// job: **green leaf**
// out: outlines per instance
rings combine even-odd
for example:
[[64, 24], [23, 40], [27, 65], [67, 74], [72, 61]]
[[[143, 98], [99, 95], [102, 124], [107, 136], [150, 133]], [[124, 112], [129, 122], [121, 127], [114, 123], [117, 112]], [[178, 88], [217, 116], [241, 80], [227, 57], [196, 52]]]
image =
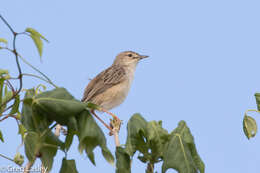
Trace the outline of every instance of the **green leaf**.
[[177, 128], [171, 133], [170, 140], [166, 146], [164, 151], [163, 158], [162, 173], [164, 173], [170, 168], [172, 168], [176, 170], [180, 173], [196, 173], [200, 170], [200, 173], [204, 173], [204, 171], [205, 167], [203, 162], [197, 152], [194, 141], [193, 137], [191, 134], [189, 129], [184, 121], [180, 121]]
[[4, 104], [2, 107], [0, 114], [1, 112], [2, 114], [2, 110], [3, 112], [6, 107], [7, 103], [7, 101], [8, 101], [12, 98], [13, 94], [13, 92], [12, 91], [8, 91], [7, 87], [5, 84], [5, 88], [4, 91], [5, 89], [4, 96], [3, 98], [2, 96], [2, 104]]
[[9, 42], [5, 39], [3, 38], [0, 38], [0, 42], [7, 44]]
[[21, 116], [21, 122], [25, 128], [29, 131], [35, 131], [35, 130], [38, 126], [35, 115], [34, 117], [33, 114], [31, 104], [32, 106], [32, 99], [34, 96], [35, 91], [34, 89], [30, 89], [26, 91], [23, 101]]
[[15, 101], [9, 114], [12, 115], [13, 115], [18, 112], [20, 101], [20, 97], [21, 96], [17, 95], [16, 94]]
[[257, 132], [257, 126], [256, 122], [253, 117], [248, 116], [245, 114], [243, 121], [243, 129], [245, 134], [248, 139], [249, 139], [255, 136]]
[[164, 129], [162, 128], [162, 124], [155, 121], [152, 121], [148, 123], [146, 129], [147, 134], [146, 136], [149, 146], [150, 150], [151, 148], [150, 154], [151, 155], [150, 162], [151, 160], [153, 164], [154, 163], [159, 161], [163, 154], [163, 150], [164, 146], [168, 140], [169, 136], [168, 132]]
[[84, 149], [86, 153], [91, 162], [95, 165], [94, 153], [93, 150], [98, 146], [102, 149], [102, 153], [104, 157], [110, 164], [114, 164], [114, 160], [113, 156], [106, 146], [106, 139], [103, 132], [102, 131], [93, 118], [90, 114], [89, 111], [85, 110], [78, 116], [77, 120], [79, 129], [78, 133], [79, 141], [79, 146], [78, 146], [80, 153], [82, 153]]
[[116, 173], [130, 173], [131, 171], [131, 161], [130, 157], [127, 152], [126, 152], [124, 148], [120, 147], [116, 147]]
[[39, 143], [41, 142], [40, 139], [40, 138], [39, 134], [38, 134], [34, 132], [28, 132], [26, 136], [25, 137], [25, 152], [26, 156], [30, 162], [34, 162], [34, 161], [36, 157], [39, 153], [40, 145]]
[[27, 27], [26, 32], [30, 33], [30, 36], [34, 42], [35, 46], [36, 45], [38, 52], [41, 58], [42, 55], [43, 43], [41, 39], [45, 40], [47, 43], [48, 41], [44, 36], [34, 29], [32, 28], [28, 28]]
[[63, 147], [64, 144], [50, 131], [48, 132], [46, 136], [41, 136], [41, 134], [30, 131], [26, 133], [25, 140], [25, 152], [27, 157], [29, 161], [34, 162], [34, 161], [37, 156], [40, 157], [41, 160], [44, 167], [49, 171], [51, 170], [53, 163], [54, 156], [56, 155], [58, 147]]
[[86, 103], [83, 103], [74, 99], [66, 90], [67, 89], [61, 88], [57, 88], [55, 89], [50, 91], [42, 92], [43, 93], [37, 95], [33, 100], [32, 105], [33, 113], [36, 114], [43, 116], [41, 117], [45, 117], [49, 120], [55, 121], [62, 125], [66, 125], [67, 126], [73, 130], [77, 130], [77, 125], [76, 116], [80, 114], [82, 111], [86, 109]]
[[57, 136], [55, 136], [50, 130], [49, 132], [44, 140], [44, 141], [40, 148], [39, 152], [41, 153], [41, 157], [40, 158], [44, 167], [47, 168], [48, 173], [52, 168], [54, 157], [56, 154], [59, 146], [60, 148], [65, 147], [62, 145], [64, 145], [62, 141], [59, 140]]
[[143, 155], [144, 154], [139, 153], [138, 157], [137, 157], [141, 162], [146, 163], [150, 160], [147, 160], [150, 158], [146, 158], [148, 157]]
[[[43, 84], [40, 84], [36, 87], [35, 92], [36, 92], [36, 95], [42, 93], [42, 90], [45, 91], [47, 87], [44, 85]], [[41, 89], [43, 89], [41, 90]]]
[[4, 75], [9, 74], [9, 71], [4, 69], [0, 69], [0, 76]]
[[41, 58], [42, 55], [43, 43], [41, 39], [39, 39], [41, 38], [36, 35], [32, 34], [30, 36], [34, 42], [35, 46], [36, 45], [38, 52]]
[[22, 155], [18, 152], [18, 154], [17, 152], [14, 158], [14, 162], [19, 165], [20, 165], [21, 167], [24, 162], [24, 156]]
[[27, 130], [25, 128], [22, 124], [19, 124], [19, 129], [18, 134], [20, 134], [22, 138], [22, 141], [24, 141]]
[[[38, 98], [33, 101], [32, 107], [34, 112], [37, 113], [42, 116], [46, 116], [49, 120], [54, 120], [60, 124], [70, 126], [70, 125], [75, 126], [76, 126], [76, 121], [72, 121], [75, 120], [75, 116], [82, 112], [85, 108], [85, 104], [78, 101], [60, 99], [56, 99], [52, 98], [48, 97], [50, 98]], [[76, 130], [77, 126], [72, 128]]]
[[68, 130], [65, 140], [65, 150], [68, 151], [73, 141], [73, 138], [76, 133], [77, 132], [72, 131], [74, 130], [69, 129]]
[[260, 110], [260, 93], [255, 93], [256, 102], [258, 110]]
[[44, 36], [34, 29], [32, 28], [28, 28], [27, 27], [26, 32], [28, 32], [33, 35], [35, 35], [43, 39], [47, 42], [49, 42]]
[[66, 158], [63, 158], [62, 163], [61, 170], [60, 168], [60, 173], [78, 173], [77, 168], [76, 170], [76, 165], [75, 160], [66, 160]]
[[170, 136], [166, 130], [162, 128], [162, 122], [160, 121], [158, 122], [154, 121], [148, 122], [139, 114], [134, 114], [130, 119], [127, 125], [127, 130], [128, 135], [127, 136], [126, 147], [125, 151], [131, 156], [133, 156], [137, 150], [138, 151], [140, 152], [138, 158], [141, 162], [146, 163], [148, 162], [153, 164], [158, 162], [162, 160], [163, 155], [163, 151], [165, 147], [165, 146], [168, 142]]
[[[5, 91], [5, 96], [3, 98], [2, 103], [4, 103], [11, 99], [13, 95], [13, 92], [11, 91], [7, 91], [7, 89], [5, 89], [6, 93]], [[7, 88], [7, 87], [6, 86], [6, 88]]]
[[134, 114], [130, 119], [128, 122], [127, 127], [127, 135], [126, 148], [126, 152], [131, 156], [133, 156], [136, 151], [138, 150], [142, 153], [148, 153], [148, 147], [145, 141], [146, 140], [144, 136], [146, 136], [146, 129], [147, 121], [139, 114]]
[[99, 110], [100, 106], [90, 102], [87, 102], [87, 107], [90, 109], [94, 109]]
[[[4, 80], [3, 78], [0, 78], [0, 104], [1, 106], [3, 102], [2, 101], [3, 97], [2, 99], [3, 95], [3, 92]], [[0, 117], [4, 109], [3, 107], [0, 107]]]
[[49, 126], [52, 122], [51, 120], [48, 120], [46, 116], [41, 116], [36, 113], [38, 112], [33, 112], [32, 107], [32, 102], [35, 96], [35, 91], [34, 89], [30, 89], [26, 91], [25, 96], [23, 100], [23, 103], [21, 117], [21, 121], [24, 127], [29, 131], [34, 131], [41, 132], [48, 128]]
[[0, 139], [4, 144], [4, 140], [3, 135], [0, 129]]
[[[6, 46], [7, 44], [8, 43], [6, 39], [2, 38], [0, 38], [0, 43], [4, 43]], [[0, 45], [0, 50], [2, 48]]]
[[48, 91], [42, 92], [41, 94], [37, 95], [37, 98], [49, 98], [47, 97], [57, 99], [71, 100], [75, 100], [73, 96], [64, 88], [55, 88], [55, 89]]

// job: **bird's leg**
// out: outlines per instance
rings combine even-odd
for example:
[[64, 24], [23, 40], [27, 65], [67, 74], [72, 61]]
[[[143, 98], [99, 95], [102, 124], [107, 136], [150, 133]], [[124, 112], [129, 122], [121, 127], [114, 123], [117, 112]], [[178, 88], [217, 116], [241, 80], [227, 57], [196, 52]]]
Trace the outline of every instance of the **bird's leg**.
[[103, 121], [94, 111], [94, 110], [89, 111], [100, 121], [103, 125], [111, 131], [112, 131], [112, 128]]
[[116, 115], [100, 107], [99, 110], [106, 113], [110, 115], [115, 119], [118, 121], [121, 121]]
[[113, 120], [110, 119], [110, 128], [112, 129], [109, 134], [110, 136], [114, 135], [116, 140], [116, 145], [119, 146], [119, 142], [118, 137], [115, 136], [117, 136], [121, 126], [121, 120], [114, 114], [110, 112], [105, 109], [100, 107], [99, 110], [104, 112], [112, 116], [113, 118]]

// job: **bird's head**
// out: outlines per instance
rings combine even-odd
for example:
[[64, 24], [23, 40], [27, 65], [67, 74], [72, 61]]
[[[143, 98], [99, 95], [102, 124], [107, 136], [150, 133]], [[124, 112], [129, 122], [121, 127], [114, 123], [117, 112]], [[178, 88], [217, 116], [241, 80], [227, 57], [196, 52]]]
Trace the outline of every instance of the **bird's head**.
[[134, 65], [133, 66], [137, 65], [137, 64], [140, 60], [149, 57], [145, 55], [141, 55], [135, 52], [131, 51], [126, 51], [119, 53], [116, 57], [116, 59], [115, 59], [113, 64], [116, 65], [121, 65], [130, 66]]

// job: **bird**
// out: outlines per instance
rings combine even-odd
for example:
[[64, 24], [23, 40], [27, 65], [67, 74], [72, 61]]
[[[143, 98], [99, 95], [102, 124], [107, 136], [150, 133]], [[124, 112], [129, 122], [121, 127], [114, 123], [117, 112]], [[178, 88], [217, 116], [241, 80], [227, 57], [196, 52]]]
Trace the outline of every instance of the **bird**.
[[[135, 70], [136, 72], [136, 67], [140, 60], [150, 57], [146, 55], [141, 55], [133, 51], [125, 51], [118, 54], [113, 62], [111, 66], [104, 70], [89, 82], [84, 91], [83, 98], [80, 100], [83, 102], [90, 102], [100, 106], [99, 110], [107, 113], [120, 122], [119, 117], [108, 111], [120, 105], [125, 100], [127, 96], [134, 78]], [[111, 126], [107, 125], [92, 109], [91, 113], [100, 121], [111, 131]]]

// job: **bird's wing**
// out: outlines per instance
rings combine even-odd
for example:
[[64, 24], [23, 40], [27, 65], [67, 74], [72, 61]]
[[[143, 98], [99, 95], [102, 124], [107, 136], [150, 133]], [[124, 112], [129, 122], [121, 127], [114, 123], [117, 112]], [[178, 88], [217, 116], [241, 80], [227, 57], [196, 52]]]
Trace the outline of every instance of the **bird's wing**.
[[92, 80], [90, 82], [85, 89], [83, 98], [82, 99], [83, 102], [89, 101], [97, 95], [104, 92], [104, 91], [121, 82], [125, 80], [126, 80], [126, 73], [124, 68], [120, 66], [116, 65], [114, 65], [103, 71], [99, 74]]

